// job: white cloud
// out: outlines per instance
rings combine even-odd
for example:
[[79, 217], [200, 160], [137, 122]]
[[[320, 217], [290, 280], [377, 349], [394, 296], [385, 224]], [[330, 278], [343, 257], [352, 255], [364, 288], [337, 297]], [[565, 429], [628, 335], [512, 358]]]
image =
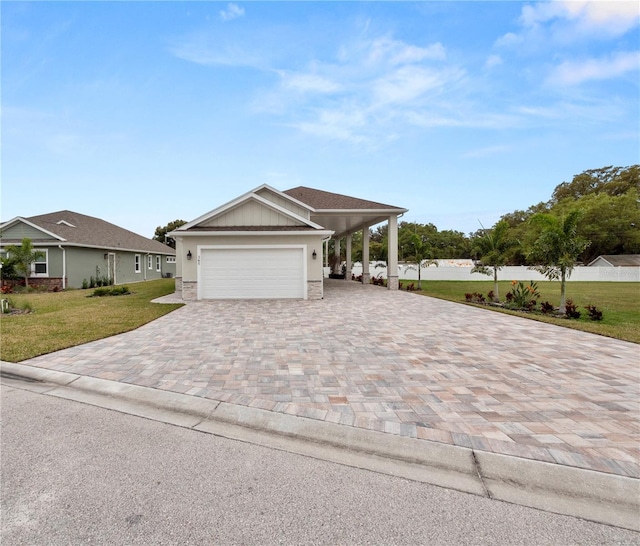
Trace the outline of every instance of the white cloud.
[[226, 9], [219, 12], [222, 20], [229, 21], [241, 17], [245, 14], [245, 10], [241, 7], [234, 3], [229, 3]]
[[591, 59], [580, 62], [565, 62], [561, 64], [552, 72], [548, 78], [548, 83], [559, 85], [577, 85], [590, 80], [604, 80], [619, 77], [629, 72], [640, 70], [640, 52], [621, 52], [609, 57], [596, 59]]
[[489, 69], [502, 64], [503, 62], [502, 58], [498, 55], [492, 54], [486, 59], [485, 64], [485, 68]]
[[404, 104], [420, 98], [430, 91], [444, 88], [446, 85], [462, 78], [464, 74], [463, 70], [437, 69], [429, 67], [412, 65], [403, 67], [385, 74], [373, 82], [373, 103], [378, 107], [390, 104]]
[[640, 23], [640, 12], [637, 1], [617, 0], [555, 0], [526, 5], [522, 9], [519, 21], [525, 30], [525, 34], [518, 36], [510, 32], [498, 40], [497, 45], [509, 45], [522, 40], [528, 35], [540, 38], [538, 32], [543, 31], [548, 32], [553, 39], [560, 40], [579, 36], [593, 38], [594, 34], [609, 37], [620, 36]]
[[332, 80], [316, 74], [310, 73], [306, 74], [302, 73], [293, 73], [282, 69], [277, 71], [281, 78], [281, 84], [283, 88], [293, 90], [302, 93], [333, 93], [342, 89], [342, 85]]

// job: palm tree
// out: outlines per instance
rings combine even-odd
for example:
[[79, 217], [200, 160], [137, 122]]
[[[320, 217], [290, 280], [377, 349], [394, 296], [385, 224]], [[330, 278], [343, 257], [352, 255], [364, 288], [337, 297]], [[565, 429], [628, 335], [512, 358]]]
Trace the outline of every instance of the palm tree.
[[564, 314], [566, 310], [566, 292], [565, 288], [566, 282], [575, 266], [578, 256], [589, 246], [590, 241], [577, 234], [577, 227], [582, 213], [578, 210], [573, 210], [565, 216], [558, 217], [548, 213], [536, 214], [531, 218], [531, 222], [540, 225], [543, 229], [534, 243], [529, 253], [529, 260], [540, 263], [529, 268], [540, 272], [550, 280], [561, 280], [561, 297], [559, 310], [560, 314]]
[[17, 271], [22, 274], [25, 280], [25, 287], [28, 287], [28, 279], [31, 273], [31, 264], [39, 259], [44, 258], [45, 254], [43, 251], [34, 250], [31, 240], [25, 237], [22, 241], [21, 245], [10, 245], [6, 247], [6, 251], [12, 258], [14, 262], [14, 266]]
[[483, 230], [483, 235], [477, 238], [473, 242], [473, 246], [482, 264], [474, 267], [471, 271], [493, 276], [494, 284], [493, 295], [494, 301], [499, 301], [498, 271], [508, 263], [510, 249], [520, 244], [519, 242], [508, 237], [509, 224], [504, 220], [500, 220], [491, 230], [485, 230], [481, 223]]
[[438, 265], [437, 261], [432, 258], [432, 252], [431, 245], [418, 234], [413, 234], [410, 241], [413, 251], [412, 255], [407, 258], [407, 262], [414, 264], [406, 269], [417, 269], [418, 273], [418, 284], [417, 289], [421, 291], [421, 267], [427, 267], [433, 264]]

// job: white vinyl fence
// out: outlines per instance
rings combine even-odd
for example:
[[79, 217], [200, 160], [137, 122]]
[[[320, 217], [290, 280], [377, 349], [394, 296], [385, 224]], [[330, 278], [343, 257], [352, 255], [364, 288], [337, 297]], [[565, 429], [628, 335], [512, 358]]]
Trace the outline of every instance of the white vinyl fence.
[[[568, 281], [596, 281], [619, 282], [640, 282], [640, 267], [593, 267], [582, 266], [574, 268]], [[472, 265], [462, 264], [458, 266], [445, 265], [424, 267], [421, 270], [421, 279], [426, 280], [492, 280], [494, 277], [476, 273], [471, 273]], [[544, 276], [537, 272], [529, 269], [525, 266], [505, 266], [498, 273], [499, 280], [506, 280], [537, 281], [546, 280]], [[416, 266], [400, 264], [398, 273], [399, 279], [418, 280], [418, 274]], [[387, 277], [387, 271], [385, 262], [371, 262], [370, 267], [371, 276]], [[362, 273], [361, 263], [355, 263], [352, 268], [352, 272], [356, 277]], [[325, 269], [325, 276], [328, 276], [328, 269]]]

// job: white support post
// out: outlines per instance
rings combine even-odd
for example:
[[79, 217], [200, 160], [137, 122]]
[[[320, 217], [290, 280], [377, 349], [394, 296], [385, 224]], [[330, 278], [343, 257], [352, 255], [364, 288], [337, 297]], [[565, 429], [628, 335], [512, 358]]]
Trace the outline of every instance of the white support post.
[[370, 280], [370, 254], [369, 250], [370, 232], [369, 227], [366, 225], [363, 229], [363, 234], [362, 239], [363, 243], [362, 258], [362, 284], [369, 284]]
[[351, 280], [352, 264], [352, 233], [348, 233], [346, 239], [346, 263], [345, 280]]
[[396, 215], [392, 215], [389, 217], [388, 228], [388, 248], [387, 271], [387, 287], [391, 290], [396, 290], [399, 288], [398, 265], [398, 224]]

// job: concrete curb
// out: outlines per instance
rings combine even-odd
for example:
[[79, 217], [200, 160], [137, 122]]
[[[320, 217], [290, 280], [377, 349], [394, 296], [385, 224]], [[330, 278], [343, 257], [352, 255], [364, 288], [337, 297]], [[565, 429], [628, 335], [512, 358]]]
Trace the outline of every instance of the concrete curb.
[[504, 455], [429, 441], [404, 437], [211, 400], [112, 381], [0, 361], [3, 384], [48, 395], [80, 402], [225, 437], [427, 483], [508, 502], [634, 530], [640, 532], [640, 480], [632, 478]]

